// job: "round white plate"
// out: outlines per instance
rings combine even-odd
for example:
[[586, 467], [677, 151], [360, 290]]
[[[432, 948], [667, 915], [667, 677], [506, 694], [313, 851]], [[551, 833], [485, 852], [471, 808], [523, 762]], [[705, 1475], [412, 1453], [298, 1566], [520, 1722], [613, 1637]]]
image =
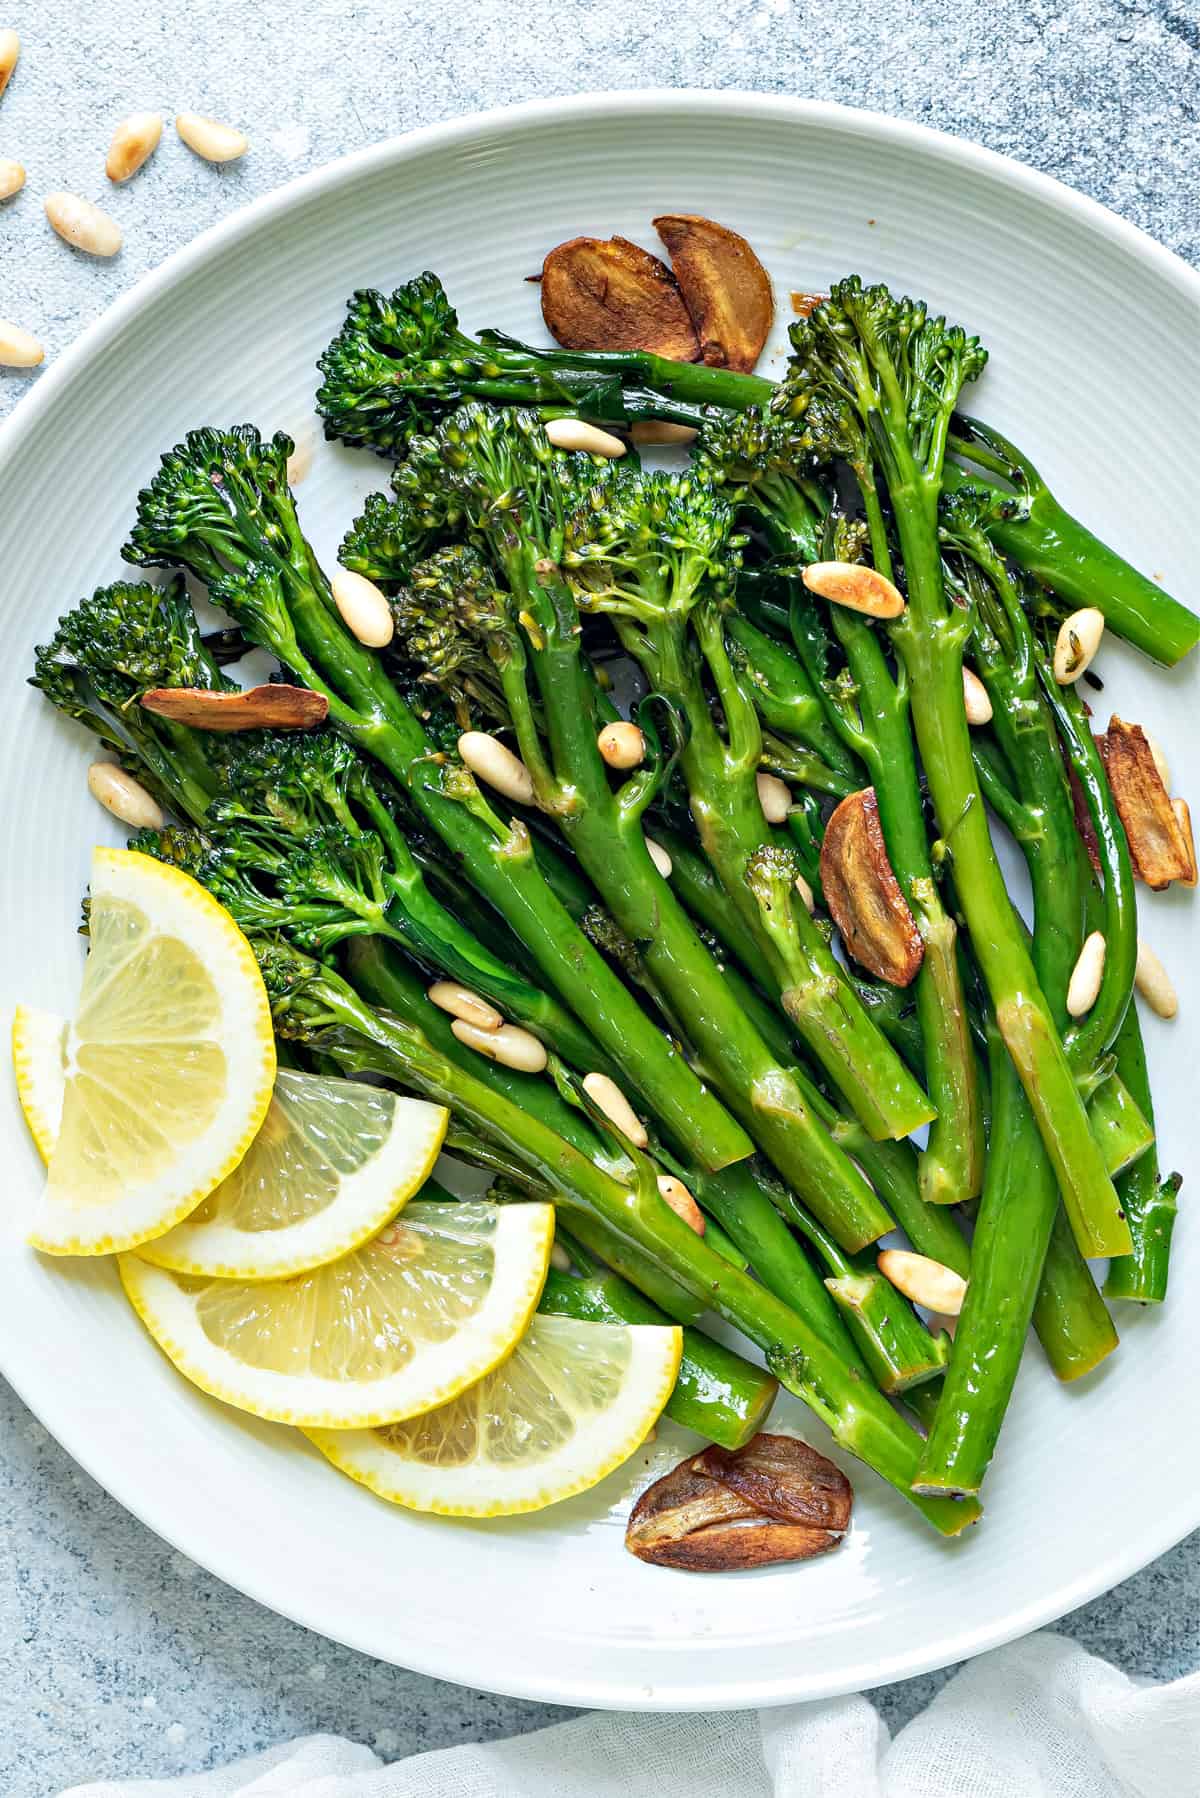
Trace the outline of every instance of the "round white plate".
[[[0, 436], [0, 593], [9, 684], [1, 717], [6, 925], [0, 944], [5, 998], [70, 1009], [82, 959], [75, 931], [91, 842], [119, 837], [84, 791], [88, 743], [21, 682], [59, 611], [117, 573], [138, 487], [187, 428], [247, 420], [314, 439], [314, 469], [300, 492], [303, 521], [328, 557], [362, 496], [386, 480], [383, 463], [316, 441], [313, 366], [355, 286], [391, 286], [427, 266], [440, 272], [467, 325], [541, 333], [531, 275], [548, 247], [579, 232], [621, 233], [655, 247], [650, 220], [659, 210], [706, 212], [746, 232], [778, 281], [780, 349], [793, 288], [819, 290], [850, 269], [920, 294], [982, 334], [995, 360], [974, 406], [1031, 451], [1063, 497], [1131, 558], [1197, 604], [1194, 473], [1200, 464], [1200, 280], [1179, 261], [1093, 204], [996, 156], [911, 126], [829, 106], [737, 94], [656, 93], [561, 100], [439, 126], [344, 160], [260, 201], [171, 259], [103, 318], [39, 382]], [[1122, 1313], [1123, 1350], [1079, 1391], [1059, 1389], [1031, 1350], [987, 1491], [987, 1519], [968, 1538], [946, 1546], [875, 1477], [847, 1462], [858, 1492], [854, 1531], [842, 1551], [810, 1565], [709, 1579], [644, 1567], [622, 1550], [629, 1495], [684, 1451], [671, 1430], [595, 1493], [527, 1521], [458, 1524], [405, 1515], [337, 1476], [296, 1434], [240, 1416], [187, 1387], [138, 1327], [108, 1265], [43, 1261], [22, 1245], [22, 1212], [40, 1172], [5, 1080], [2, 1140], [8, 1200], [0, 1233], [0, 1366], [69, 1452], [148, 1525], [221, 1577], [282, 1613], [370, 1654], [468, 1684], [573, 1704], [655, 1709], [745, 1706], [828, 1695], [910, 1675], [978, 1652], [1050, 1620], [1125, 1577], [1200, 1523], [1200, 1433], [1186, 1423], [1200, 1351], [1200, 1242], [1186, 1215], [1178, 1232], [1173, 1301], [1162, 1315]], [[1146, 929], [1181, 985], [1181, 1020], [1148, 1028], [1167, 1163], [1192, 1176], [1198, 983], [1187, 937], [1189, 895], [1141, 896]], [[1177, 790], [1197, 794], [1194, 672], [1158, 675], [1117, 649], [1105, 652], [1106, 701], [1153, 726], [1170, 750]], [[791, 1401], [777, 1416], [825, 1450], [825, 1432]]]

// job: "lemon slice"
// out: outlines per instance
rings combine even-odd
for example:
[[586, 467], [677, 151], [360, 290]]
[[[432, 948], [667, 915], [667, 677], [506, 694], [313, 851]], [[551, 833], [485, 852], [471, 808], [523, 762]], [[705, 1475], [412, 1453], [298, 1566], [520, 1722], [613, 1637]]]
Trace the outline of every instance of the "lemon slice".
[[34, 1210], [29, 1242], [53, 1254], [99, 1254], [136, 1245], [165, 1231], [196, 1207], [238, 1163], [252, 1142], [269, 1105], [275, 1072], [274, 1040], [266, 992], [251, 948], [230, 917], [200, 885], [184, 873], [134, 851], [99, 848], [92, 854], [90, 944], [77, 1014], [67, 1033], [61, 1127], [50, 1158], [46, 1187]]
[[630, 1456], [643, 1441], [672, 1393], [680, 1365], [682, 1334], [678, 1327], [613, 1325], [538, 1314], [512, 1355], [468, 1390], [447, 1403], [406, 1422], [348, 1432], [324, 1429], [306, 1431], [316, 1446], [340, 1470], [384, 1498], [410, 1508], [448, 1515], [488, 1517], [535, 1511], [592, 1487]]
[[553, 1237], [553, 1206], [541, 1203], [504, 1205], [417, 1200], [367, 1243], [330, 1265], [287, 1280], [251, 1284], [174, 1274], [133, 1255], [122, 1255], [118, 1264], [127, 1295], [149, 1332], [181, 1372], [204, 1391], [266, 1419], [332, 1429], [353, 1429], [393, 1421], [444, 1403], [489, 1372], [521, 1338], [542, 1291]]
[[65, 1075], [68, 1022], [61, 1015], [20, 1005], [15, 1008], [12, 1027], [12, 1051], [18, 1098], [26, 1122], [43, 1162], [49, 1162], [60, 1127], [66, 1083]]
[[[450, 1114], [445, 1108], [356, 1082], [279, 1069], [271, 1103], [261, 1129], [238, 1167], [181, 1224], [140, 1247], [142, 1256], [174, 1271], [251, 1280], [286, 1277], [333, 1261], [373, 1236], [428, 1179], [441, 1148]], [[60, 1127], [65, 1089], [67, 1020], [54, 1013], [17, 1006], [13, 1022], [13, 1052], [19, 1103], [43, 1160], [49, 1161]]]
[[253, 1281], [287, 1277], [334, 1261], [374, 1236], [427, 1181], [441, 1148], [450, 1113], [443, 1107], [350, 1080], [330, 1079], [281, 1068], [264, 1124], [238, 1167], [181, 1223], [141, 1248], [142, 1257], [172, 1271]]

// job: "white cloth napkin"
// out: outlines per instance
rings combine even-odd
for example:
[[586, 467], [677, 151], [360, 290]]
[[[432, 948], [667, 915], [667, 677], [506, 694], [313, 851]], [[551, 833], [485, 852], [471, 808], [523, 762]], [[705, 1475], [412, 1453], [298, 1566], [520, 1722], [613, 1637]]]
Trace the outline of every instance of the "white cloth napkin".
[[863, 1695], [764, 1711], [693, 1716], [596, 1713], [509, 1741], [444, 1749], [384, 1766], [370, 1749], [330, 1736], [310, 1736], [217, 1771], [169, 1780], [95, 1783], [74, 1787], [59, 1798], [1197, 1798], [1200, 1793], [1200, 1672], [1166, 1685], [1141, 1684], [1064, 1638], [1045, 1632], [978, 1658], [963, 1668], [894, 1740]]

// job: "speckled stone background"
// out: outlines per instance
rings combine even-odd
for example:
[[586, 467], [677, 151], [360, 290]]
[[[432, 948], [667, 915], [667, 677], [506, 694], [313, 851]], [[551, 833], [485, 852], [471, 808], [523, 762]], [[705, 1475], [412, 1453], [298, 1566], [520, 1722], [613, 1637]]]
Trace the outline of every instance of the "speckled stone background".
[[[623, 0], [476, 0], [323, 0], [304, 8], [278, 0], [162, 0], [0, 0], [0, 24], [21, 32], [25, 56], [0, 106], [0, 153], [27, 164], [28, 189], [0, 208], [0, 313], [36, 332], [52, 355], [144, 272], [202, 228], [294, 175], [376, 139], [464, 111], [564, 91], [661, 85], [723, 86], [815, 96], [882, 110], [969, 137], [1026, 161], [1091, 194], [1200, 264], [1200, 10], [1193, 0], [989, 0], [985, 7], [944, 0], [662, 0], [640, 11]], [[436, 1746], [528, 1730], [565, 1712], [468, 1691], [371, 1662], [277, 1618], [218, 1583], [149, 1534], [79, 1470], [0, 1383], [0, 1795], [43, 1798], [85, 1778], [194, 1771], [301, 1732], [330, 1730], [369, 1744], [388, 1760]], [[1064, 1629], [1134, 1673], [1165, 1679], [1200, 1664], [1200, 1538], [1191, 1539], [1118, 1590], [1065, 1620]], [[220, 171], [196, 161], [169, 132], [152, 164], [127, 188], [111, 190], [101, 169], [111, 125], [127, 111], [197, 109], [245, 127], [253, 145], [245, 160]], [[126, 248], [112, 263], [96, 263], [64, 247], [47, 228], [39, 197], [62, 187], [103, 202], [125, 228]], [[893, 1729], [926, 1703], [944, 1674], [885, 1689], [876, 1698]], [[36, 377], [0, 373], [0, 415]]]

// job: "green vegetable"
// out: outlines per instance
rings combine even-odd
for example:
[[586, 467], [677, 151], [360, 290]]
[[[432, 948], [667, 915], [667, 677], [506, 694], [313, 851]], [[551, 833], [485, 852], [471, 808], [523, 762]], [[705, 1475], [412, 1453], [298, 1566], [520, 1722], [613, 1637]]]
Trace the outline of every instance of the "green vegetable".
[[[865, 619], [838, 606], [830, 607], [832, 624], [847, 659], [846, 676], [835, 680], [820, 611], [798, 584], [793, 582], [789, 621], [800, 655], [793, 680], [803, 697], [812, 692], [823, 701], [827, 726], [874, 787], [888, 855], [924, 944], [924, 958], [914, 986], [924, 1048], [925, 1079], [936, 1115], [921, 1162], [922, 1193], [933, 1204], [967, 1201], [978, 1194], [983, 1172], [983, 1134], [974, 1056], [957, 958], [955, 925], [942, 903], [930, 855], [910, 726], [907, 687], [890, 672], [879, 634]], [[826, 560], [837, 532], [829, 498], [802, 470], [811, 459], [814, 423], [804, 414], [799, 421], [760, 410], [711, 422], [699, 438], [699, 458], [759, 523], [776, 553], [794, 563]], [[864, 499], [874, 563], [889, 579], [894, 572], [871, 460], [861, 433], [840, 416], [832, 449], [849, 461]], [[785, 665], [775, 658], [775, 689], [785, 682]]]
[[489, 557], [494, 582], [485, 607], [473, 588], [454, 615], [462, 631], [486, 649], [497, 672], [521, 758], [530, 774], [540, 810], [556, 821], [619, 929], [636, 947], [641, 964], [741, 1123], [844, 1245], [856, 1249], [885, 1231], [890, 1221], [866, 1182], [812, 1118], [790, 1073], [779, 1065], [747, 1018], [729, 1004], [718, 967], [648, 852], [642, 818], [670, 770], [671, 752], [655, 754], [614, 789], [596, 743], [602, 716], [594, 680], [581, 650], [579, 612], [562, 568], [567, 522], [585, 502], [594, 467], [551, 447], [534, 415], [466, 406], [447, 420], [434, 438], [415, 440], [395, 479], [411, 504], [426, 507], [432, 525], [459, 516]]
[[[875, 1138], [903, 1137], [930, 1119], [933, 1111], [915, 1082], [868, 1018], [795, 889], [798, 862], [766, 825], [756, 783], [763, 743], [757, 714], [729, 659], [721, 618], [730, 559], [731, 512], [701, 481], [620, 469], [593, 485], [585, 505], [568, 524], [565, 557], [583, 606], [612, 618], [624, 647], [639, 662], [654, 690], [678, 711], [684, 727], [679, 759], [700, 844], [771, 970], [772, 988], [809, 1051]], [[724, 727], [715, 722], [703, 683], [706, 676], [716, 692]]]
[[133, 562], [185, 565], [208, 584], [212, 600], [233, 615], [253, 641], [272, 651], [303, 683], [329, 697], [331, 722], [358, 747], [378, 759], [459, 861], [470, 879], [516, 931], [552, 987], [682, 1145], [703, 1164], [720, 1165], [749, 1153], [749, 1139], [694, 1077], [554, 897], [539, 871], [526, 828], [501, 818], [462, 768], [441, 759], [417, 717], [385, 673], [379, 659], [350, 635], [339, 618], [326, 579], [299, 527], [285, 472], [292, 441], [281, 434], [266, 443], [251, 426], [228, 431], [198, 430], [165, 456], [159, 473], [139, 498], [138, 518], [125, 554]]
[[865, 289], [853, 278], [835, 285], [830, 299], [792, 327], [793, 371], [778, 400], [779, 409], [808, 417], [816, 444], [861, 443], [890, 502], [903, 562], [908, 604], [888, 633], [907, 677], [914, 730], [939, 827], [978, 962], [990, 992], [997, 1022], [1033, 1108], [1080, 1247], [1087, 1256], [1129, 1252], [1129, 1233], [1054, 1023], [1012, 908], [990, 838], [963, 705], [962, 655], [973, 625], [970, 610], [951, 603], [946, 591], [938, 535], [938, 508], [947, 433], [962, 386], [980, 373], [986, 357], [978, 342], [910, 300], [897, 300], [883, 287]]
[[[543, 418], [570, 413], [614, 424], [655, 417], [702, 426], [715, 409], [737, 412], [770, 406], [776, 385], [767, 378], [700, 363], [680, 363], [645, 352], [584, 352], [532, 348], [498, 332], [484, 332], [477, 341], [464, 334], [436, 276], [424, 274], [389, 295], [364, 290], [352, 296], [344, 326], [320, 360], [323, 382], [317, 397], [328, 435], [387, 454], [402, 454], [411, 436], [429, 430], [466, 397], [538, 408]], [[951, 487], [986, 470], [995, 497], [987, 530], [998, 549], [1071, 606], [1093, 605], [1104, 611], [1110, 627], [1155, 659], [1171, 665], [1192, 649], [1200, 635], [1200, 620], [1110, 549], [1061, 507], [1029, 460], [1003, 437], [977, 421], [959, 416], [947, 444], [970, 468], [947, 460], [944, 480]]]

